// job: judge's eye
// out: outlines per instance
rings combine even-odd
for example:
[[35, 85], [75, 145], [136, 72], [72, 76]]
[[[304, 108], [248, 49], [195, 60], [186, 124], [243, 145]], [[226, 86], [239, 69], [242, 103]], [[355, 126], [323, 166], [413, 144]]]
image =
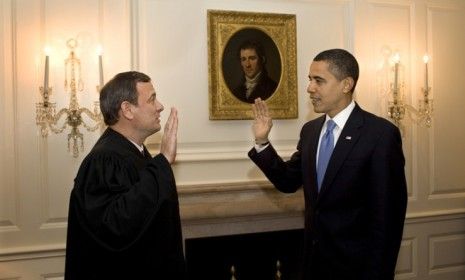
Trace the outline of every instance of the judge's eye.
[[154, 104], [156, 99], [156, 97], [157, 96], [153, 95], [149, 98], [148, 103]]

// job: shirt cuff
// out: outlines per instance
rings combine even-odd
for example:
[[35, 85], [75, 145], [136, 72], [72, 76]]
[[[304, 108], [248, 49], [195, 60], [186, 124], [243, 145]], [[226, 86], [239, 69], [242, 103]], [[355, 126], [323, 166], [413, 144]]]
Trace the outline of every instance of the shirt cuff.
[[267, 142], [263, 144], [255, 144], [254, 146], [256, 150], [257, 153], [259, 153], [267, 148], [270, 144], [271, 143]]

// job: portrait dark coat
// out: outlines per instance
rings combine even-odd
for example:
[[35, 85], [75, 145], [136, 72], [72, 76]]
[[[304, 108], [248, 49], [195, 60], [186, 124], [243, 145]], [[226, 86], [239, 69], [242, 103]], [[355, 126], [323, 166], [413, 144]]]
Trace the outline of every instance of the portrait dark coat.
[[401, 137], [398, 128], [386, 120], [364, 111], [356, 105], [342, 131], [335, 146], [325, 174], [320, 193], [317, 192], [316, 158], [320, 132], [325, 120], [325, 115], [305, 124], [302, 129], [296, 151], [288, 161], [283, 161], [271, 145], [258, 154], [254, 147], [249, 153], [249, 157], [255, 162], [277, 189], [286, 193], [293, 193], [303, 185], [305, 200], [305, 252], [304, 279], [333, 280], [365, 280], [394, 279], [394, 272], [402, 237], [407, 201], [406, 183], [404, 169], [405, 162], [402, 150]]
[[263, 71], [260, 76], [255, 87], [249, 97], [246, 96], [247, 89], [245, 85], [245, 77], [241, 82], [233, 91], [233, 94], [240, 100], [244, 102], [250, 103], [254, 103], [254, 100], [259, 97], [263, 100], [265, 100], [272, 96], [275, 91], [277, 87], [277, 82], [268, 76], [267, 72]]
[[80, 166], [70, 198], [67, 239], [65, 274], [65, 280], [116, 279], [185, 279], [185, 268], [177, 191], [175, 181], [170, 164], [164, 156], [160, 154], [152, 158], [144, 146], [144, 155], [129, 140], [109, 127], [103, 134]]

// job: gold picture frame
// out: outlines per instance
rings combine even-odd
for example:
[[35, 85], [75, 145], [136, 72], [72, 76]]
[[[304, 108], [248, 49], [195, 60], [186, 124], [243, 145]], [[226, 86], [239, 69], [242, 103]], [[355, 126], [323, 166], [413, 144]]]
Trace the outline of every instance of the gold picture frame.
[[296, 15], [212, 10], [208, 10], [208, 39], [209, 73], [209, 98], [210, 120], [230, 120], [253, 119], [252, 105], [253, 101], [243, 101], [237, 95], [232, 84], [240, 79], [238, 71], [243, 78], [243, 74], [238, 53], [240, 42], [251, 38], [263, 44], [266, 53], [271, 52], [270, 60], [267, 53], [267, 67], [272, 70], [266, 70], [268, 75], [274, 75], [275, 82], [275, 89], [271, 96], [265, 99], [272, 117], [276, 119], [298, 118], [296, 54]]

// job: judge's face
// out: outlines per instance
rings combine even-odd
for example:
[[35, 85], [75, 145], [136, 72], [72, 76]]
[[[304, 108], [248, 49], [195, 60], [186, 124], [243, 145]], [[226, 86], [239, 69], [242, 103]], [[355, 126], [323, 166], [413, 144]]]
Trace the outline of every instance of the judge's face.
[[328, 114], [330, 117], [334, 117], [338, 113], [344, 109], [351, 101], [350, 84], [350, 78], [346, 78], [340, 81], [328, 69], [329, 64], [325, 61], [313, 61], [310, 67], [309, 74], [309, 82], [307, 90], [310, 96], [315, 112]]
[[249, 78], [253, 78], [261, 71], [262, 67], [261, 68], [261, 63], [255, 49], [241, 49], [240, 54], [240, 59], [242, 68], [245, 75]]
[[138, 94], [138, 105], [134, 105], [134, 109], [133, 111], [134, 117], [133, 121], [134, 127], [139, 134], [144, 139], [149, 136], [161, 129], [160, 118], [160, 114], [164, 108], [162, 104], [158, 101], [155, 90], [151, 82], [138, 82], [136, 87]]

